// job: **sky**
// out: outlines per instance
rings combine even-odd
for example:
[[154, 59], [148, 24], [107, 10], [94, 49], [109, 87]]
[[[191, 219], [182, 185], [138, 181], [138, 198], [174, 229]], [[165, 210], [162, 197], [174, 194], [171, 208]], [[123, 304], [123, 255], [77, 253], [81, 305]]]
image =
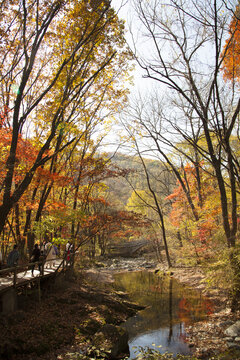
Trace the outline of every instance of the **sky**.
[[[120, 19], [122, 19], [125, 21], [126, 33], [126, 39], [130, 47], [132, 48], [132, 37], [129, 29], [132, 22], [133, 14], [133, 10], [130, 4], [131, 0], [112, 0], [111, 4], [117, 13]], [[118, 125], [114, 124], [113, 128], [105, 138], [103, 142], [103, 147], [104, 151], [111, 152], [115, 152], [117, 149], [121, 152], [129, 151], [125, 149], [126, 143], [122, 148], [118, 149], [118, 145], [119, 147], [118, 137], [120, 134], [121, 130]], [[136, 63], [136, 67], [134, 73], [132, 74], [134, 77], [133, 85], [129, 86], [130, 92], [130, 97], [132, 96], [134, 97], [146, 87], [145, 83], [148, 79], [143, 79], [143, 71]]]
[[[133, 31], [134, 39], [139, 39], [138, 32], [138, 27], [140, 26], [139, 22], [134, 14], [134, 12], [131, 0], [112, 0], [112, 6], [118, 14], [119, 18], [125, 20], [126, 34], [126, 39], [131, 49], [133, 50], [133, 44], [131, 31], [132, 33]], [[136, 63], [136, 68], [134, 74], [134, 85], [131, 89], [131, 92], [134, 93], [140, 91], [149, 86], [150, 82], [149, 79], [143, 79], [143, 71]], [[140, 45], [138, 42], [138, 48]]]

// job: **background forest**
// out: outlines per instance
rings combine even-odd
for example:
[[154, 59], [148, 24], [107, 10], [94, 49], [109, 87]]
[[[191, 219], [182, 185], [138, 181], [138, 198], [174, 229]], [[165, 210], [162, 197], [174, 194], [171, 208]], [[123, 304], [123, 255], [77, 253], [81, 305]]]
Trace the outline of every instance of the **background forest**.
[[[135, 0], [129, 2], [135, 18], [132, 22], [132, 43], [128, 45], [125, 35], [127, 26], [108, 0], [37, 1], [33, 0], [16, 1], [4, 0], [0, 2], [0, 79], [0, 220], [1, 250], [4, 262], [13, 244], [17, 243], [21, 252], [21, 261], [27, 261], [35, 242], [41, 243], [47, 239], [62, 247], [70, 238], [83, 256], [105, 255], [112, 244], [141, 239], [147, 240], [158, 261], [166, 261], [169, 267], [178, 264], [208, 264], [209, 281], [223, 281], [231, 291], [233, 309], [237, 307], [240, 293], [239, 210], [240, 165], [239, 160], [239, 114], [240, 110], [239, 89], [239, 40], [240, 34], [239, 1], [209, 0], [194, 1], [188, 0], [147, 1]], [[142, 73], [141, 94], [131, 93], [134, 71]], [[110, 137], [118, 151], [113, 150], [106, 144]]]

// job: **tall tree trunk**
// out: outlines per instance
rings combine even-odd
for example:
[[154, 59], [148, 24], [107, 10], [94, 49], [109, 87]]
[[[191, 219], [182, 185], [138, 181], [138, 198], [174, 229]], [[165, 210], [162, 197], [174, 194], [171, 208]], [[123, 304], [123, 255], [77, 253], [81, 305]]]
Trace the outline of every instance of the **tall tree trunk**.
[[148, 188], [152, 195], [156, 206], [158, 215], [159, 215], [162, 233], [164, 245], [166, 256], [167, 261], [169, 269], [171, 267], [172, 267], [171, 261], [169, 253], [167, 240], [165, 226], [164, 220], [163, 213], [160, 206], [155, 192], [152, 188], [148, 171], [147, 170], [146, 165], [138, 149], [138, 154], [142, 163], [144, 170], [147, 182]]

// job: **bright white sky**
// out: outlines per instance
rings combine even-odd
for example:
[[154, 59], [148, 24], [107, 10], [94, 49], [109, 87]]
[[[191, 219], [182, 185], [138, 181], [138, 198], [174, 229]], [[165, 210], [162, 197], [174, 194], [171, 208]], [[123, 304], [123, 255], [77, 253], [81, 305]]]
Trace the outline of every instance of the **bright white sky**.
[[[112, 0], [112, 6], [118, 14], [119, 18], [125, 20], [126, 34], [126, 39], [131, 49], [133, 49], [133, 44], [131, 32], [132, 30], [134, 37], [134, 41], [138, 40], [139, 36], [138, 35], [138, 29], [140, 26], [139, 20], [134, 15], [134, 10], [130, 0]], [[152, 81], [149, 79], [143, 79], [143, 72], [141, 68], [136, 64], [136, 68], [134, 76], [135, 80], [135, 85], [132, 90], [134, 92], [132, 93], [140, 91], [146, 88]], [[138, 42], [138, 48], [140, 45]]]
[[[133, 10], [131, 4], [131, 0], [112, 0], [111, 4], [117, 13], [120, 19], [122, 19], [125, 21], [126, 33], [126, 39], [130, 47], [132, 48], [132, 37], [129, 28], [133, 21]], [[109, 133], [104, 139], [102, 146], [103, 151], [115, 152], [119, 145], [119, 141], [118, 137], [122, 129], [119, 128], [115, 123], [113, 127]], [[148, 86], [144, 83], [148, 82], [148, 79], [143, 79], [143, 73], [140, 67], [136, 63], [136, 68], [134, 74], [134, 85], [130, 89], [133, 96], [139, 92], [142, 92]], [[136, 35], [136, 26], [134, 26], [134, 38]], [[120, 152], [124, 152], [124, 150], [121, 146]], [[136, 23], [136, 19], [134, 19], [134, 24]]]

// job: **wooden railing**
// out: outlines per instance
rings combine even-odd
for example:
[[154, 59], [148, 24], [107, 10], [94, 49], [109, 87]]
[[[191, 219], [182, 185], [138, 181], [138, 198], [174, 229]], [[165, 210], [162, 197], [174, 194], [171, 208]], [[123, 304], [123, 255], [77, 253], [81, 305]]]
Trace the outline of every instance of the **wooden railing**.
[[[13, 267], [10, 267], [3, 269], [0, 270], [0, 281], [2, 277], [3, 278], [4, 278], [9, 274], [13, 274], [12, 283], [12, 284], [8, 286], [12, 286], [16, 287], [17, 285], [17, 274], [24, 273], [25, 271], [25, 275], [29, 269], [31, 272], [33, 265], [35, 269], [35, 267], [40, 265], [40, 273], [38, 277], [34, 277], [30, 279], [27, 280], [29, 281], [33, 281], [31, 280], [36, 279], [44, 276], [44, 270], [48, 268], [45, 267], [47, 263], [53, 262], [57, 260], [61, 260], [57, 267], [55, 267], [53, 272], [51, 273], [58, 273], [60, 272], [61, 267], [63, 272], [66, 268], [67, 268], [73, 265], [74, 254], [71, 254], [70, 260], [67, 260], [67, 257], [65, 256], [62, 258], [54, 258], [46, 260], [46, 259], [36, 262], [30, 262], [25, 264], [17, 265]], [[11, 278], [7, 279], [11, 281]]]

